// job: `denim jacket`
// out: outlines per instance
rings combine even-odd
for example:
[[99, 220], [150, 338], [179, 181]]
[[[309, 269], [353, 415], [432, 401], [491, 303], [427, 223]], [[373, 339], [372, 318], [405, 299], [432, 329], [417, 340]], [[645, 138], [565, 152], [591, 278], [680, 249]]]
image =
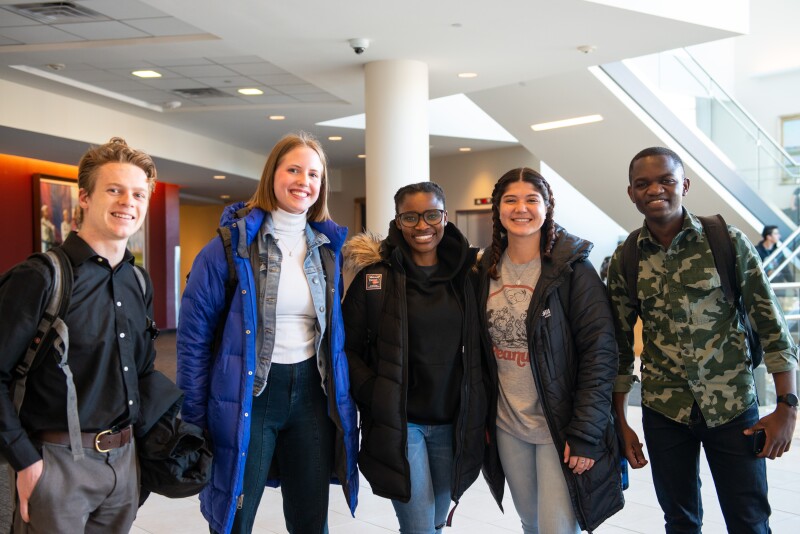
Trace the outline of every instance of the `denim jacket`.
[[[250, 254], [254, 272], [260, 273], [257, 278], [259, 326], [256, 337], [257, 363], [252, 395], [259, 396], [265, 389], [270, 368], [275, 336], [277, 295], [281, 268], [282, 254], [274, 234], [274, 224], [270, 213], [266, 213], [258, 238], [254, 240], [257, 254]], [[305, 230], [307, 247], [304, 268], [316, 315], [314, 353], [319, 354], [326, 325], [325, 276], [319, 252], [319, 247], [330, 242], [325, 235], [316, 231], [307, 224]], [[327, 376], [326, 363], [327, 359], [316, 357], [324, 390]]]

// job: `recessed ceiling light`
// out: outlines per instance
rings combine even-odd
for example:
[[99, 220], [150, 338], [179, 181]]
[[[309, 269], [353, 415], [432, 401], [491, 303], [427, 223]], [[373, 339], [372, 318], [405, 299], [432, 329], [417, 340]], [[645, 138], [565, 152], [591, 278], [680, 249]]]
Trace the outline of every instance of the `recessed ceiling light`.
[[464, 79], [468, 79], [475, 78], [479, 75], [478, 74], [474, 72], [463, 72], [458, 74], [458, 77]]
[[281, 115], [270, 115], [269, 118], [270, 120], [277, 121], [285, 120], [285, 116]]
[[133, 75], [142, 78], [159, 78], [163, 76], [160, 73], [152, 70], [138, 70], [130, 73]]
[[366, 155], [364, 154], [359, 154], [356, 156], [360, 159], [365, 159], [366, 157]]
[[559, 128], [599, 122], [603, 120], [602, 116], [598, 114], [578, 117], [556, 121], [535, 124], [531, 125], [532, 130], [537, 131], [541, 131]]
[[215, 175], [212, 177], [216, 180], [225, 180], [226, 178], [226, 176], [224, 175]]
[[330, 141], [340, 141], [342, 140], [342, 136], [329, 136], [328, 139]]
[[469, 147], [460, 147], [459, 150], [461, 152], [470, 152], [472, 149]]
[[227, 200], [231, 198], [230, 195], [226, 194], [222, 194], [224, 195], [220, 195], [220, 198], [224, 200]]
[[248, 96], [255, 96], [262, 95], [264, 94], [262, 90], [255, 88], [240, 88], [242, 89], [238, 89], [238, 93]]

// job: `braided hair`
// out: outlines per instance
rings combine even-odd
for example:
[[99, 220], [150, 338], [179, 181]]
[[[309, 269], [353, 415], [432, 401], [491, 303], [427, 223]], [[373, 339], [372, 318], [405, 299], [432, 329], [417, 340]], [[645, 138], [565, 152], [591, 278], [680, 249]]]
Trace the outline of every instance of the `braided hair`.
[[492, 243], [489, 253], [489, 259], [490, 263], [488, 272], [490, 277], [496, 281], [499, 277], [497, 266], [501, 257], [508, 244], [507, 233], [500, 220], [500, 205], [501, 199], [507, 188], [511, 183], [523, 181], [531, 184], [541, 195], [547, 207], [545, 221], [540, 231], [545, 238], [540, 240], [541, 252], [544, 257], [549, 258], [556, 240], [555, 225], [553, 218], [555, 199], [549, 184], [540, 173], [532, 169], [526, 167], [511, 170], [504, 174], [496, 183], [492, 193], [492, 220], [493, 224]]

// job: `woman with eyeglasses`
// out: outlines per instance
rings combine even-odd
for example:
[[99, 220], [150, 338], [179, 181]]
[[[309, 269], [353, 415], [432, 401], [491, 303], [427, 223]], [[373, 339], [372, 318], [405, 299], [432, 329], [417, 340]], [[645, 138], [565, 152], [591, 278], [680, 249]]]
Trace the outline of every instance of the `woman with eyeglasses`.
[[492, 193], [493, 243], [481, 258], [479, 301], [490, 388], [486, 462], [483, 473], [498, 504], [502, 503], [506, 480], [525, 534], [565, 534], [594, 529], [623, 506], [619, 455], [611, 408], [611, 392], [617, 372], [617, 351], [611, 313], [603, 283], [587, 258], [593, 244], [567, 232], [554, 221], [555, 198], [549, 184], [537, 171], [520, 167], [504, 174], [497, 182]]
[[424, 182], [403, 187], [394, 195], [396, 216], [389, 226], [388, 237], [382, 241], [372, 234], [360, 234], [345, 245], [346, 268], [360, 269], [349, 288], [343, 306], [346, 337], [345, 346], [350, 368], [351, 391], [360, 409], [362, 434], [359, 467], [375, 494], [391, 499], [403, 534], [438, 534], [447, 521], [451, 499], [455, 504], [479, 474], [483, 456], [486, 395], [482, 380], [479, 330], [473, 279], [477, 251], [452, 224], [448, 224], [444, 192], [435, 182]]

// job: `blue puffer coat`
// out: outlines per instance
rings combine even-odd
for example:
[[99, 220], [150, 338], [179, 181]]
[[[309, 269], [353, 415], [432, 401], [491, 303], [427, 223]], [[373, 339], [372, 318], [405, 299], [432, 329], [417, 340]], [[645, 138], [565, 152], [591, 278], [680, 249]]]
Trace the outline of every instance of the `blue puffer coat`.
[[[251, 411], [253, 384], [256, 366], [256, 332], [258, 316], [257, 290], [250, 259], [251, 244], [258, 234], [265, 216], [265, 211], [255, 208], [239, 220], [235, 212], [243, 207], [242, 203], [225, 208], [220, 225], [231, 227], [233, 258], [238, 281], [217, 354], [211, 354], [211, 343], [225, 303], [225, 285], [228, 278], [228, 266], [221, 238], [215, 238], [203, 248], [195, 260], [182, 300], [177, 338], [178, 366], [177, 383], [185, 393], [182, 418], [208, 431], [213, 442], [214, 458], [212, 478], [200, 495], [202, 512], [213, 530], [222, 534], [229, 533], [233, 523], [237, 498], [241, 493], [250, 432], [250, 418], [244, 416]], [[348, 230], [330, 221], [310, 224], [313, 229], [325, 235], [331, 242], [319, 248], [326, 275], [327, 327], [319, 357], [329, 357], [327, 382], [328, 412], [336, 428], [334, 480], [341, 483], [351, 511], [355, 513], [358, 489], [357, 457], [358, 445], [357, 411], [349, 391], [349, 371], [344, 348], [344, 332], [340, 302], [341, 286], [340, 251]]]

